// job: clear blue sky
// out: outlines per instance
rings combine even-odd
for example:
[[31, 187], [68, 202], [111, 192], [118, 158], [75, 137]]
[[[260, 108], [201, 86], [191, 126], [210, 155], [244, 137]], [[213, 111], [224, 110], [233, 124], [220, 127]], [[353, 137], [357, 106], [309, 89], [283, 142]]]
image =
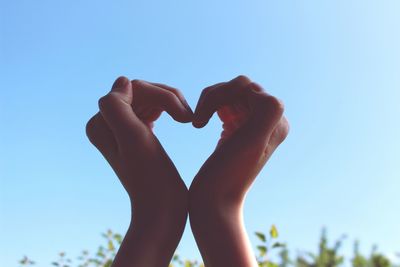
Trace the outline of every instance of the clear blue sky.
[[[44, 267], [63, 249], [73, 257], [83, 248], [96, 249], [101, 240], [100, 233], [109, 228], [124, 233], [129, 223], [129, 209], [127, 195], [104, 159], [88, 142], [84, 131], [85, 123], [97, 110], [97, 99], [108, 91], [115, 78], [120, 75], [170, 84], [181, 89], [191, 105], [195, 105], [202, 88], [210, 84], [230, 79], [239, 74], [246, 74], [285, 102], [287, 116], [291, 124], [291, 134], [259, 176], [247, 198], [245, 218], [249, 232], [268, 229], [273, 222], [279, 227], [282, 241], [288, 242], [294, 254], [298, 249], [315, 249], [321, 227], [326, 226], [332, 239], [346, 232], [350, 237], [344, 250], [350, 251], [352, 240], [359, 238], [362, 242], [362, 251], [368, 251], [375, 242], [388, 256], [400, 250], [400, 193], [400, 125], [399, 121], [400, 109], [400, 2], [395, 0], [270, 1], [263, 0], [235, 1], [229, 0], [171, 1], [12, 1], [0, 0], [0, 11], [0, 183], [0, 254], [2, 266], [17, 266], [16, 261], [26, 253]], [[215, 117], [203, 131], [175, 123], [164, 114], [156, 126], [156, 132], [188, 184], [214, 147], [220, 131], [220, 124]], [[200, 258], [188, 225], [178, 250], [186, 257]]]

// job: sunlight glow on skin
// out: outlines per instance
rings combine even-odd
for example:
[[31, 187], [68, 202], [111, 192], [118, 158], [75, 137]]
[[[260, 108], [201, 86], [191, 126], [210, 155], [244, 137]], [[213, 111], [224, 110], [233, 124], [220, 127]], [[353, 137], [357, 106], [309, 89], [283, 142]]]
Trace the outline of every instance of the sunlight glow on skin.
[[[243, 223], [242, 212], [246, 191], [273, 152], [288, 134], [288, 122], [283, 116], [283, 106], [279, 100], [263, 91], [261, 87], [244, 76], [239, 76], [231, 81], [206, 88], [200, 98], [194, 115], [181, 92], [174, 88], [164, 85], [135, 80], [131, 82], [124, 77], [117, 78], [110, 92], [99, 100], [100, 111], [89, 120], [86, 128], [89, 139], [99, 150], [111, 165], [130, 197], [132, 208], [132, 222], [112, 265], [116, 267], [131, 266], [167, 266], [171, 260], [183, 232], [187, 217], [189, 213], [192, 229], [204, 261], [207, 266], [258, 266]], [[213, 113], [217, 112], [225, 126], [223, 135], [216, 149], [197, 174], [189, 190], [185, 186], [178, 172], [152, 131], [152, 124], [165, 109], [178, 122], [192, 122], [198, 128], [205, 127]], [[226, 124], [236, 125], [227, 129]]]

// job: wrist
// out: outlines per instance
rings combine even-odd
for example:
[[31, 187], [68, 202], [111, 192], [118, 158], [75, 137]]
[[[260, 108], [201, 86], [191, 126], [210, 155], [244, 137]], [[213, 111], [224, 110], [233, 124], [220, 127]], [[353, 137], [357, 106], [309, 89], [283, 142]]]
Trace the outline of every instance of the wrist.
[[232, 224], [239, 224], [241, 220], [243, 207], [244, 199], [235, 197], [233, 198], [217, 195], [219, 194], [213, 194], [210, 192], [191, 190], [189, 192], [189, 203], [188, 210], [190, 218], [191, 224], [197, 225], [206, 224], [210, 226], [213, 224], [223, 225]]
[[[243, 220], [243, 205], [244, 199], [235, 198], [233, 199], [217, 197], [214, 196], [208, 197], [206, 192], [201, 193], [190, 190], [189, 199], [189, 215], [191, 228], [201, 253], [206, 266], [257, 266], [246, 231]], [[225, 250], [219, 250], [223, 246]]]
[[188, 199], [189, 195], [186, 187], [182, 189], [171, 191], [166, 190], [159, 192], [146, 192], [146, 195], [138, 196], [131, 198], [132, 220], [154, 220], [163, 221], [177, 217], [187, 213], [188, 209]]
[[203, 210], [207, 210], [208, 212], [219, 213], [237, 213], [241, 211], [245, 198], [245, 194], [241, 192], [236, 192], [228, 190], [224, 190], [222, 185], [219, 186], [215, 183], [211, 185], [208, 183], [211, 181], [206, 181], [205, 177], [196, 177], [194, 181], [190, 187], [188, 194], [189, 202], [189, 212], [200, 212]]

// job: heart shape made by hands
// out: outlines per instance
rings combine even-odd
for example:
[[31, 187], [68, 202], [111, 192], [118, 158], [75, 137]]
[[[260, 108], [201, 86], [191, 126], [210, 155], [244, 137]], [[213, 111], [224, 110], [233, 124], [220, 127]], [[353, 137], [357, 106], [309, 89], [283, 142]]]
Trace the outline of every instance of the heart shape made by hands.
[[[241, 244], [243, 251], [251, 251], [246, 241], [240, 214], [245, 195], [257, 175], [275, 149], [285, 138], [288, 132], [288, 124], [283, 114], [283, 105], [278, 99], [268, 94], [257, 84], [250, 81], [247, 77], [240, 76], [230, 81], [217, 84], [203, 90], [194, 112], [190, 108], [182, 94], [176, 89], [166, 85], [135, 80], [131, 81], [124, 77], [117, 78], [110, 92], [99, 100], [99, 112], [89, 120], [86, 129], [90, 141], [97, 147], [113, 168], [130, 197], [135, 218], [135, 227], [129, 230], [115, 261], [116, 266], [142, 266], [141, 262], [155, 262], [147, 266], [167, 266], [180, 239], [189, 212], [192, 229], [205, 262], [215, 262], [215, 266], [233, 265], [250, 266], [254, 259], [249, 253], [236, 254], [236, 258], [230, 254], [225, 257], [211, 256], [223, 246], [228, 251], [235, 251], [235, 243]], [[188, 190], [175, 166], [153, 132], [153, 124], [164, 110], [175, 120], [182, 123], [191, 122], [196, 129], [204, 127], [216, 111], [221, 120], [223, 129], [216, 148], [199, 170]], [[163, 244], [162, 256], [144, 258], [140, 251], [152, 251], [154, 244], [142, 239], [141, 236], [153, 236], [148, 239], [155, 243]], [[222, 229], [237, 229], [232, 232], [239, 232], [240, 241], [235, 234], [225, 233], [220, 228], [222, 223], [227, 226]], [[140, 244], [141, 249], [132, 249], [131, 253], [124, 255], [135, 244]], [[222, 259], [232, 259], [232, 264], [218, 261]], [[152, 225], [162, 225], [162, 227], [152, 227]]]
[[[111, 164], [119, 151], [132, 146], [135, 136], [145, 137], [142, 134], [148, 132], [164, 110], [175, 120], [182, 123], [192, 122], [193, 126], [202, 129], [216, 112], [222, 123], [222, 132], [216, 149], [207, 162], [215, 156], [220, 155], [222, 161], [229, 162], [235, 166], [246, 166], [247, 161], [252, 162], [254, 173], [249, 174], [252, 180], [278, 145], [284, 140], [288, 132], [288, 124], [286, 119], [283, 115], [283, 105], [279, 100], [263, 91], [262, 87], [255, 83], [245, 76], [240, 76], [228, 82], [219, 83], [205, 88], [202, 92], [194, 112], [190, 108], [181, 92], [174, 88], [164, 84], [147, 82], [139, 80], [128, 81], [125, 77], [121, 77], [116, 80], [110, 93], [99, 100], [100, 111], [89, 122], [87, 126], [87, 134], [89, 138]], [[138, 152], [137, 148], [132, 152]]]

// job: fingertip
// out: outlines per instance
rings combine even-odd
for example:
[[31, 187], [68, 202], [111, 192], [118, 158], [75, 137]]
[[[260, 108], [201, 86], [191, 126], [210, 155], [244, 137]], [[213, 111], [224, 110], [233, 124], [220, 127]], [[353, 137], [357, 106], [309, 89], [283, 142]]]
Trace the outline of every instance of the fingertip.
[[186, 109], [185, 110], [184, 115], [183, 115], [181, 120], [179, 120], [179, 122], [186, 123], [192, 122], [193, 120], [193, 113], [190, 109], [190, 111]]
[[181, 100], [182, 104], [183, 104], [187, 111], [187, 112], [191, 114], [192, 117], [193, 115], [194, 114], [192, 109], [187, 102], [186, 99], [182, 99], [184, 100]]
[[184, 123], [192, 122], [193, 120], [194, 114], [192, 110], [186, 101], [187, 100], [183, 100], [176, 97], [177, 100], [176, 104], [179, 109], [180, 110], [175, 113], [175, 116], [172, 116], [172, 112], [171, 115], [175, 120], [179, 122]]
[[186, 120], [183, 122], [189, 122], [193, 121], [194, 116], [194, 112], [193, 111], [185, 99], [183, 98], [184, 99], [180, 99], [180, 101], [182, 104], [185, 111], [185, 116]]
[[194, 117], [194, 114], [192, 110], [190, 109], [191, 110], [187, 110], [187, 118], [188, 118], [187, 122], [192, 122]]
[[207, 124], [210, 119], [212, 115], [211, 113], [211, 116], [209, 116], [204, 112], [203, 108], [199, 109], [196, 108], [196, 110], [193, 115], [193, 123], [192, 123], [195, 128], [202, 128]]
[[189, 119], [185, 119], [181, 121], [178, 122], [185, 123], [189, 123], [193, 121]]
[[193, 121], [192, 123], [193, 127], [197, 128], [201, 128], [201, 126], [197, 123], [199, 122]]
[[199, 129], [204, 127], [208, 122], [209, 121], [195, 121], [195, 119], [192, 123], [192, 124], [194, 127]]

